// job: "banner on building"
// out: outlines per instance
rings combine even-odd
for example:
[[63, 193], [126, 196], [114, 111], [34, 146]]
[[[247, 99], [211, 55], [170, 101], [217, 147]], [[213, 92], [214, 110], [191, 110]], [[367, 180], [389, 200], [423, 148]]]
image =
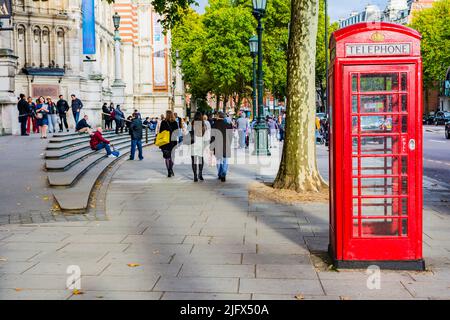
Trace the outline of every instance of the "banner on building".
[[96, 52], [95, 17], [95, 13], [94, 0], [82, 0], [82, 24], [83, 46], [83, 54], [88, 55], [95, 54]]
[[166, 39], [163, 30], [162, 25], [158, 21], [160, 18], [159, 14], [153, 13], [152, 21], [153, 23], [152, 27], [153, 33], [153, 85], [156, 90], [168, 90], [167, 69], [167, 58]]
[[12, 13], [12, 9], [11, 0], [0, 0], [0, 18], [2, 18], [7, 19], [11, 17]]

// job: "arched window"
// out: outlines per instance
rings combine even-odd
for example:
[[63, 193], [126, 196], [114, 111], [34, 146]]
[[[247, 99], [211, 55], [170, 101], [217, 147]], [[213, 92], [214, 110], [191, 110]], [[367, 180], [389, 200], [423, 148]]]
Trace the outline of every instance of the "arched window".
[[56, 41], [55, 46], [56, 58], [55, 56], [56, 62], [56, 67], [59, 68], [65, 68], [65, 34], [64, 30], [61, 28], [56, 30], [56, 34], [57, 38]]
[[32, 61], [32, 66], [35, 67], [40, 67], [42, 63], [42, 59], [41, 40], [41, 30], [39, 27], [35, 27], [33, 30], [32, 48], [32, 54], [33, 52]]
[[27, 66], [27, 62], [26, 60], [27, 56], [26, 47], [26, 30], [25, 26], [21, 25], [20, 24], [17, 28], [16, 41], [17, 52], [19, 69], [20, 69]]
[[52, 60], [51, 62], [50, 52], [51, 36], [49, 28], [45, 27], [42, 30], [41, 50], [42, 54], [41, 63], [41, 67], [49, 67], [53, 65]]

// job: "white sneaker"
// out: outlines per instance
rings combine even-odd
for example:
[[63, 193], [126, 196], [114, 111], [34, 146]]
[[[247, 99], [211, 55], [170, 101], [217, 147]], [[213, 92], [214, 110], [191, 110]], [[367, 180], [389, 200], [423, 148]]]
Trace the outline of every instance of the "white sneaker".
[[112, 154], [111, 154], [107, 157], [110, 158], [114, 158], [117, 157]]

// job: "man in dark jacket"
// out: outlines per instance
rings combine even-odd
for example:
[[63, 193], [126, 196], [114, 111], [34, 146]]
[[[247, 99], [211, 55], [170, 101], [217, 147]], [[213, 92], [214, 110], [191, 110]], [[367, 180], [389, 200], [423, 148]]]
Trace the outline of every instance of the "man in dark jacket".
[[69, 129], [67, 121], [67, 113], [70, 107], [69, 106], [68, 102], [64, 99], [63, 100], [63, 95], [59, 95], [59, 100], [58, 100], [56, 105], [57, 113], [59, 117], [60, 121], [59, 126], [59, 132], [63, 132], [64, 125], [67, 131], [69, 133]]
[[89, 116], [85, 115], [82, 120], [79, 121], [76, 126], [76, 132], [81, 133], [86, 133], [91, 134], [91, 126], [87, 123], [88, 117]]
[[135, 153], [136, 147], [138, 148], [139, 160], [143, 160], [142, 139], [142, 135], [143, 127], [142, 122], [140, 118], [138, 113], [134, 113], [133, 115], [133, 119], [130, 125], [130, 130], [129, 130], [131, 138], [131, 147], [130, 160], [134, 160]]
[[217, 119], [212, 126], [211, 139], [211, 150], [213, 150], [217, 161], [218, 177], [222, 182], [226, 182], [226, 177], [228, 170], [228, 162], [231, 155], [231, 145], [233, 136], [233, 132], [232, 125], [225, 121], [226, 114], [219, 111]]
[[78, 99], [74, 94], [71, 95], [72, 100], [71, 109], [72, 107], [72, 111], [74, 118], [75, 122], [75, 126], [78, 123], [81, 109], [82, 109], [83, 105], [80, 99]]
[[17, 106], [19, 114], [19, 115], [18, 119], [20, 124], [21, 130], [21, 135], [23, 136], [27, 136], [30, 135], [26, 133], [26, 128], [29, 115], [30, 111], [30, 108], [28, 103], [25, 99], [25, 95], [24, 94], [20, 94], [20, 99], [18, 102]]

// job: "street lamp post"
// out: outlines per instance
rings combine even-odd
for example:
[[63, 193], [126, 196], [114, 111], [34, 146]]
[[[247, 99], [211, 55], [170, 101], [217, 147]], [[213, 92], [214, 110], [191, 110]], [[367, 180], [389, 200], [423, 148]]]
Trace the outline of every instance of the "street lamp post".
[[325, 14], [325, 55], [326, 59], [325, 63], [326, 73], [326, 79], [325, 98], [324, 102], [325, 106], [325, 112], [327, 115], [327, 119], [329, 114], [328, 105], [328, 81], [329, 83], [328, 74], [329, 76], [328, 69], [329, 62], [328, 57], [328, 7], [328, 0], [325, 0], [324, 6]]
[[121, 62], [121, 53], [120, 55], [121, 40], [119, 31], [121, 16], [116, 12], [113, 16], [113, 22], [115, 30], [114, 38], [115, 44], [115, 76], [114, 85], [123, 85], [122, 77]]
[[257, 98], [256, 91], [257, 93], [256, 85], [257, 87], [256, 63], [256, 58], [258, 51], [258, 37], [254, 35], [249, 39], [249, 43], [250, 51], [253, 61], [253, 68], [252, 89], [252, 100], [253, 108], [252, 112], [253, 116], [253, 120], [257, 120], [256, 112], [257, 102]]
[[257, 30], [258, 36], [258, 69], [257, 94], [258, 100], [258, 119], [257, 123], [255, 127], [256, 135], [256, 144], [254, 154], [259, 155], [271, 155], [268, 147], [268, 129], [267, 125], [264, 120], [263, 92], [263, 62], [262, 37], [263, 29], [261, 21], [264, 15], [266, 8], [267, 4], [267, 0], [253, 0], [253, 14], [258, 22]]

